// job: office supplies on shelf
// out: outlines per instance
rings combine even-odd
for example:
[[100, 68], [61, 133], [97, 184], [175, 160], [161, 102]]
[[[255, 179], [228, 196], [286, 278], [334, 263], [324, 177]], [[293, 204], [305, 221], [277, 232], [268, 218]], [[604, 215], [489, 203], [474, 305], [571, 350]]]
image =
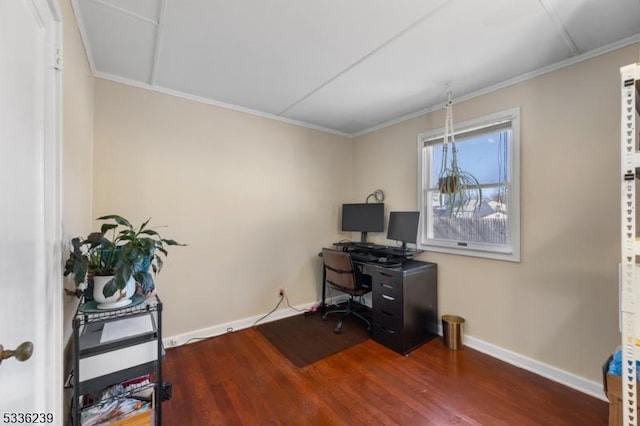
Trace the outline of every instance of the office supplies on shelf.
[[120, 319], [115, 321], [106, 322], [103, 327], [102, 333], [100, 339], [100, 343], [102, 343], [144, 333], [152, 332], [154, 326], [149, 315], [144, 315]]

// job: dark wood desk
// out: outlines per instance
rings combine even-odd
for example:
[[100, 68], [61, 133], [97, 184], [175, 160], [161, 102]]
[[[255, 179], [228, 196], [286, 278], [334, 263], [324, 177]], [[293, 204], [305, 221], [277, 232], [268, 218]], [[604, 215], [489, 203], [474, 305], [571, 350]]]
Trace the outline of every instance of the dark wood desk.
[[[374, 262], [353, 261], [361, 270], [363, 275], [370, 278], [372, 289], [372, 330], [371, 335], [374, 340], [399, 353], [406, 354], [437, 335], [438, 328], [437, 287], [437, 265], [433, 263], [414, 260], [407, 260], [398, 266], [390, 266]], [[326, 279], [323, 267], [323, 279], [322, 298], [320, 308], [321, 312], [325, 313]]]

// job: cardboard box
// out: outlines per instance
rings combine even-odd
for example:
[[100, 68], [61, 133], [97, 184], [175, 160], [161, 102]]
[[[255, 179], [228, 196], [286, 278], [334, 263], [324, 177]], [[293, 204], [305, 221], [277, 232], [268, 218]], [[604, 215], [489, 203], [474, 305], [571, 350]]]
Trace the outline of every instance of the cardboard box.
[[[609, 402], [609, 426], [623, 426], [623, 420], [622, 383], [622, 376], [607, 374], [609, 364], [613, 357], [614, 356], [610, 356], [603, 366], [603, 378], [604, 390]], [[640, 383], [636, 382], [636, 405], [637, 409], [640, 409]]]

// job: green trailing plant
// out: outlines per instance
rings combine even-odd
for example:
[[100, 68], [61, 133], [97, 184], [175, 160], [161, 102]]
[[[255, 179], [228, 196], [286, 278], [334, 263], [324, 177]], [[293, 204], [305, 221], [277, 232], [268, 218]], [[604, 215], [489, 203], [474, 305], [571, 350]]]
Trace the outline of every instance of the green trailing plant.
[[73, 274], [74, 283], [79, 286], [92, 276], [114, 276], [105, 286], [103, 292], [104, 296], [108, 297], [125, 288], [129, 280], [132, 276], [145, 294], [152, 291], [155, 287], [153, 276], [161, 271], [164, 263], [164, 259], [168, 254], [166, 246], [185, 246], [175, 240], [162, 238], [156, 230], [149, 228], [150, 218], [138, 227], [134, 227], [127, 219], [118, 215], [106, 215], [96, 219], [104, 222], [101, 226], [100, 232], [92, 232], [84, 239], [77, 237], [72, 239], [70, 254], [65, 264], [64, 276]]
[[476, 177], [470, 173], [462, 170], [458, 163], [457, 150], [453, 128], [453, 120], [451, 96], [449, 92], [449, 99], [446, 105], [446, 116], [442, 152], [441, 165], [438, 177], [438, 187], [440, 194], [440, 206], [446, 206], [451, 217], [470, 206], [475, 201], [473, 205], [473, 211], [479, 209], [482, 201], [482, 189]]

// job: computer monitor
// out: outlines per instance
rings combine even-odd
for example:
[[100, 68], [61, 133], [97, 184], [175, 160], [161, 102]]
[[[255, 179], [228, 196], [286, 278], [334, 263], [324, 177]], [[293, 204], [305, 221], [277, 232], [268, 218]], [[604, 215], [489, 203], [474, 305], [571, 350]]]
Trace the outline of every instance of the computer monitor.
[[402, 250], [407, 251], [407, 243], [416, 243], [419, 223], [419, 211], [405, 211], [403, 212], [390, 212], [388, 229], [387, 232], [387, 239], [394, 240], [402, 242]]
[[367, 243], [367, 232], [384, 232], [384, 203], [361, 203], [359, 204], [342, 204], [342, 231], [361, 232], [361, 243]]

